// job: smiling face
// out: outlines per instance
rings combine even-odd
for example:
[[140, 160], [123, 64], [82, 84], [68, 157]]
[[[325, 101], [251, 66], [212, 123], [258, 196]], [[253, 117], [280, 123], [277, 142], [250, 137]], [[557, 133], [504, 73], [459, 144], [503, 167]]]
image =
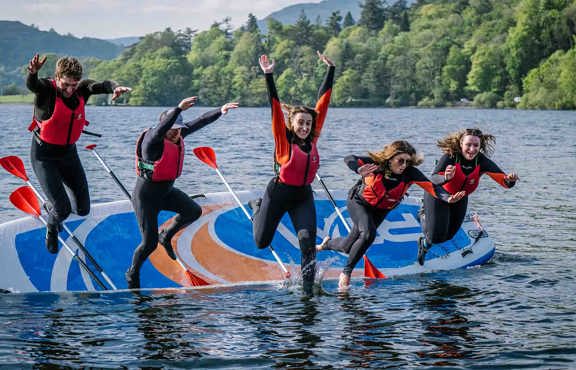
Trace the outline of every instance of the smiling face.
[[67, 76], [61, 76], [63, 77], [58, 77], [55, 79], [57, 87], [62, 91], [63, 96], [67, 98], [73, 95], [76, 90], [77, 90], [80, 80]]
[[473, 160], [479, 152], [480, 148], [481, 141], [480, 137], [471, 135], [464, 135], [461, 140], [460, 145], [461, 152], [463, 156], [466, 160]]
[[399, 153], [390, 159], [389, 163], [390, 169], [393, 174], [399, 175], [403, 173], [407, 167], [407, 166], [411, 165], [411, 157], [409, 154], [405, 153]]
[[304, 140], [310, 135], [313, 121], [312, 115], [308, 113], [297, 113], [292, 117], [291, 124], [291, 128], [298, 138]]

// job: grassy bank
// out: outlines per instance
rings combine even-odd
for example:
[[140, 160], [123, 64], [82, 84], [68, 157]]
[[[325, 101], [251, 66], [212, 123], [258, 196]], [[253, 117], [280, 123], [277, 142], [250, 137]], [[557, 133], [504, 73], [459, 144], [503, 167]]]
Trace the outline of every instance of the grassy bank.
[[30, 94], [26, 95], [12, 95], [0, 96], [0, 104], [32, 104], [34, 100], [34, 96], [33, 94]]

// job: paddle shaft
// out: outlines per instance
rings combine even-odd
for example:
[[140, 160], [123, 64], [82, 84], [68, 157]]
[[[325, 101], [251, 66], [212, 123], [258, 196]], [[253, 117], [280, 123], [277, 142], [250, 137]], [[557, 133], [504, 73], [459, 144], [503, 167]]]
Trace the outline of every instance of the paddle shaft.
[[324, 182], [322, 178], [317, 174], [316, 173], [316, 178], [320, 183], [324, 190], [328, 196], [330, 201], [334, 208], [337, 214], [343, 223], [348, 233], [350, 233], [351, 229], [348, 223], [342, 214], [333, 197]]
[[108, 173], [113, 179], [116, 183], [121, 189], [128, 199], [131, 200], [131, 196], [130, 194], [114, 173], [98, 153], [95, 148], [94, 149], [90, 149], [94, 154]]
[[[246, 216], [252, 223], [254, 221], [242, 203], [228, 183], [220, 171], [217, 167], [213, 169], [215, 169], [220, 178], [223, 182], [227, 188]], [[275, 259], [281, 268], [284, 274], [289, 274], [287, 269], [272, 246], [270, 245], [268, 246]]]
[[[90, 261], [96, 269], [104, 278], [113, 290], [117, 290], [117, 288], [110, 278], [85, 247], [83, 244], [68, 227], [65, 223], [62, 223], [63, 229], [70, 235], [72, 240]], [[29, 180], [25, 180], [26, 184], [32, 189], [38, 198], [42, 203], [46, 202], [42, 195], [40, 193], [32, 184]], [[105, 286], [104, 289], [108, 289]]]

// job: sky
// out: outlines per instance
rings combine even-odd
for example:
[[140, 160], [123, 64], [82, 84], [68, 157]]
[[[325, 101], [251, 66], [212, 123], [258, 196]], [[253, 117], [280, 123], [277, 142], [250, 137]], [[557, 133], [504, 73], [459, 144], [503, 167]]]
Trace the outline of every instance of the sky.
[[142, 36], [146, 34], [163, 30], [168, 27], [174, 30], [189, 28], [201, 31], [207, 29], [216, 21], [220, 21], [226, 17], [231, 17], [231, 24], [235, 28], [245, 24], [250, 13], [261, 19], [273, 12], [290, 5], [302, 3], [317, 3], [321, 0], [159, 0], [155, 1], [149, 0], [0, 0], [0, 20], [19, 21], [27, 25], [33, 24], [41, 30], [53, 29], [60, 34], [72, 34], [78, 37], [92, 37], [106, 39], [133, 36]]

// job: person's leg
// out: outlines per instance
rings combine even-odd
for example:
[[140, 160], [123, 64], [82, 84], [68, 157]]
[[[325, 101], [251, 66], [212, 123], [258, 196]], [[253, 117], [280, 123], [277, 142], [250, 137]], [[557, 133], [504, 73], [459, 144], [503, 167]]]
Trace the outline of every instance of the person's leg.
[[294, 207], [288, 211], [298, 238], [301, 251], [301, 268], [304, 292], [311, 295], [314, 282], [316, 269], [316, 250], [315, 246], [316, 236], [316, 213], [313, 195], [311, 190], [308, 186], [305, 190], [306, 194], [304, 199], [296, 203]]
[[276, 182], [273, 178], [267, 186], [266, 190], [260, 204], [253, 214], [253, 233], [255, 242], [258, 248], [262, 249], [268, 247], [272, 241], [275, 232], [282, 217], [286, 211], [286, 205], [291, 202], [290, 195], [284, 185]]
[[60, 173], [62, 174], [63, 182], [70, 191], [72, 196], [70, 200], [72, 205], [70, 210], [81, 216], [89, 215], [90, 209], [90, 198], [88, 185], [85, 172], [75, 149], [73, 153], [64, 160], [59, 162]]
[[202, 208], [186, 194], [177, 188], [173, 188], [164, 198], [162, 204], [162, 209], [172, 211], [177, 213], [171, 225], [159, 233], [159, 241], [164, 247], [167, 253], [172, 259], [176, 260], [176, 255], [173, 249], [171, 241], [173, 237], [178, 231], [187, 226], [199, 218], [202, 213]]
[[451, 240], [461, 227], [465, 217], [467, 209], [468, 197], [466, 196], [458, 202], [451, 204], [451, 208], [450, 221], [447, 235], [446, 240]]
[[350, 232], [346, 237], [335, 238], [330, 240], [324, 245], [323, 250], [332, 250], [348, 254], [354, 242], [356, 242], [360, 235], [358, 224], [366, 224], [368, 221], [366, 212], [363, 206], [353, 199], [348, 199], [347, 204], [347, 210], [353, 222], [352, 230]]

